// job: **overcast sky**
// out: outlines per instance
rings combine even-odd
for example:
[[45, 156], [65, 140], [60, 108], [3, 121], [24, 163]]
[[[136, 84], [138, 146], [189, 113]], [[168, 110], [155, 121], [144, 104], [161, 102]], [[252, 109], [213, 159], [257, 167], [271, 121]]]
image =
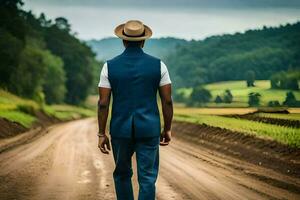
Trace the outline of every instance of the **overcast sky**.
[[130, 19], [138, 19], [153, 28], [154, 37], [159, 37], [170, 36], [188, 39], [202, 39], [208, 36], [227, 33], [242, 32], [248, 29], [260, 28], [264, 25], [271, 26], [276, 26], [280, 24], [293, 23], [300, 20], [300, 0], [150, 0], [51, 0], [25, 0], [25, 9], [31, 9], [37, 15], [43, 12], [50, 18], [54, 18], [59, 16], [63, 16], [67, 18], [71, 24], [73, 31], [78, 33], [79, 38], [84, 39], [99, 39], [113, 36], [113, 30], [116, 25]]

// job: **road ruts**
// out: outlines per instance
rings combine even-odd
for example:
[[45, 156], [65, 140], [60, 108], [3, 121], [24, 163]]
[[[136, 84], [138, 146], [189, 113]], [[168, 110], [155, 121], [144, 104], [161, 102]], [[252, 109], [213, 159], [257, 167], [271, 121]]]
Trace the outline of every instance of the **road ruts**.
[[[44, 199], [63, 200], [92, 200], [96, 199], [103, 200], [111, 200], [115, 199], [113, 179], [112, 174], [114, 167], [112, 154], [102, 155], [97, 147], [97, 124], [95, 118], [87, 118], [56, 125], [49, 127], [46, 134], [26, 144], [22, 145], [0, 154], [0, 200], [20, 199], [40, 200]], [[300, 195], [296, 187], [300, 184], [299, 180], [279, 174], [273, 171], [231, 158], [216, 152], [173, 138], [172, 143], [166, 147], [160, 147], [160, 172], [157, 184], [157, 200], [184, 199], [215, 199], [233, 200], [250, 199], [300, 199]], [[252, 174], [267, 176], [272, 179], [279, 179], [287, 184], [296, 185], [295, 189], [280, 187], [257, 178]], [[135, 175], [133, 177], [136, 197], [138, 186]], [[136, 172], [135, 162], [133, 162], [135, 174]]]

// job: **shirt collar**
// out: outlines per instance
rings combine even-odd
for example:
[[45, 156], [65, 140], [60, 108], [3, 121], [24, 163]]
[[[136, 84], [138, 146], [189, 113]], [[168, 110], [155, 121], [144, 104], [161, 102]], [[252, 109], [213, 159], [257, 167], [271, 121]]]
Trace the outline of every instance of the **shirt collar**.
[[123, 53], [127, 55], [135, 55], [144, 53], [144, 52], [141, 47], [135, 46], [129, 46], [127, 47], [126, 47]]

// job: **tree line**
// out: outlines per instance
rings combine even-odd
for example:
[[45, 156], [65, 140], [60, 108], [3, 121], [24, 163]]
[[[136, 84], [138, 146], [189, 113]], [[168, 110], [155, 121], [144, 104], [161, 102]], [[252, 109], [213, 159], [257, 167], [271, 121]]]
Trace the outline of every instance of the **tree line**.
[[[201, 84], [231, 80], [241, 80], [245, 79], [250, 80], [248, 84], [251, 86], [251, 79], [271, 79], [271, 76], [277, 73], [281, 73], [273, 77], [273, 82], [272, 87], [292, 89], [295, 85], [295, 81], [288, 82], [292, 79], [299, 79], [299, 72], [297, 76], [284, 75], [285, 71], [291, 74], [300, 70], [300, 22], [293, 24], [288, 24], [277, 27], [265, 27], [255, 30], [249, 30], [244, 33], [229, 34], [218, 36], [213, 36], [200, 41], [193, 40], [177, 47], [177, 49], [166, 57], [166, 59], [175, 88], [192, 87], [196, 87]], [[280, 85], [279, 79], [284, 79], [284, 84]]]
[[60, 103], [64, 102], [72, 104], [80, 104], [91, 92], [98, 78], [100, 63], [95, 59], [95, 55], [90, 48], [83, 42], [76, 38], [67, 19], [59, 17], [54, 20], [49, 19], [43, 14], [37, 17], [30, 11], [26, 11], [22, 10], [23, 0], [0, 0], [0, 87], [8, 90], [23, 97], [39, 99], [44, 98], [47, 103]]
[[[211, 92], [200, 85], [194, 88], [193, 89], [191, 95], [186, 100], [181, 94], [180, 99], [180, 101], [188, 105], [189, 106], [195, 106], [199, 107], [204, 106], [211, 101], [212, 97], [212, 96]], [[284, 100], [281, 105], [278, 100], [272, 100], [268, 102], [267, 106], [272, 107], [278, 107], [282, 106], [293, 107], [299, 107], [300, 105], [300, 101], [297, 100], [293, 92], [289, 90], [286, 94], [285, 100]], [[217, 95], [214, 100], [214, 103], [218, 104], [222, 103], [231, 104], [233, 101], [234, 97], [229, 89], [226, 89], [222, 95]], [[256, 107], [261, 106], [260, 98], [263, 96], [260, 93], [256, 92], [251, 92], [249, 93], [248, 94], [248, 100], [247, 102], [249, 107]]]

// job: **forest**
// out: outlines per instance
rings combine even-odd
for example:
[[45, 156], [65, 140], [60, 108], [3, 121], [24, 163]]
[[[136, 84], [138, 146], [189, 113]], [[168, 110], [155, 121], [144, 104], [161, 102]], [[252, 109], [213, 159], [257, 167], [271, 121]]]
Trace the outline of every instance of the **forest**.
[[[268, 80], [277, 73], [281, 73], [284, 77], [288, 76], [293, 79], [300, 79], [299, 74], [293, 72], [299, 72], [300, 68], [300, 22], [293, 24], [288, 24], [277, 27], [265, 27], [255, 30], [249, 30], [244, 33], [229, 34], [209, 37], [203, 40], [197, 41], [193, 40], [177, 47], [176, 51], [172, 52], [165, 58], [166, 62], [169, 67], [170, 72], [175, 88], [190, 87], [194, 87], [202, 84], [216, 82], [232, 80], [243, 80], [250, 76], [259, 80]], [[276, 87], [276, 82], [281, 74], [273, 77], [275, 81], [272, 86]]]
[[[53, 20], [47, 18], [43, 13], [36, 17], [32, 12], [22, 9], [23, 0], [1, 0], [0, 9], [0, 87], [20, 96], [52, 104], [62, 103], [81, 104], [91, 94], [96, 94], [98, 80], [102, 62], [115, 56], [123, 51], [122, 42], [117, 38], [107, 38], [99, 40], [82, 41], [77, 38], [67, 19], [60, 17]], [[163, 38], [154, 38], [147, 41], [144, 48], [145, 52], [161, 58], [167, 65], [170, 72], [176, 100], [183, 99], [177, 95], [180, 88], [197, 88], [202, 91], [202, 85], [223, 81], [246, 80], [248, 87], [255, 87], [254, 80], [270, 80], [271, 89], [299, 90], [300, 70], [300, 22], [292, 24], [282, 25], [278, 27], [264, 27], [260, 29], [250, 30], [240, 33], [211, 36], [203, 40], [187, 40], [169, 37]], [[194, 98], [200, 95], [195, 93]]]
[[[293, 24], [288, 24], [277, 27], [265, 27], [255, 30], [249, 30], [244, 33], [229, 34], [214, 36], [201, 40], [193, 40], [189, 41], [181, 39], [169, 37], [163, 38], [152, 38], [146, 41], [144, 48], [145, 52], [158, 57], [166, 63], [170, 72], [174, 88], [195, 87], [204, 84], [223, 81], [238, 80], [246, 80], [250, 81], [259, 80], [271, 80], [271, 86], [275, 89], [298, 89], [298, 85], [296, 80], [300, 80], [300, 22]], [[105, 38], [100, 40], [90, 40], [86, 42], [96, 53], [98, 59], [105, 60], [109, 59], [121, 53], [124, 48], [121, 41], [117, 38]]]
[[76, 38], [67, 19], [59, 17], [54, 20], [50, 20], [43, 14], [37, 17], [30, 11], [26, 11], [22, 10], [23, 0], [1, 0], [0, 3], [0, 66], [0, 87], [23, 97], [34, 99], [40, 101], [44, 101], [49, 104], [60, 103], [78, 104], [82, 103], [91, 92], [96, 84], [98, 76], [100, 63], [95, 59], [95, 55], [91, 49], [83, 42]]

